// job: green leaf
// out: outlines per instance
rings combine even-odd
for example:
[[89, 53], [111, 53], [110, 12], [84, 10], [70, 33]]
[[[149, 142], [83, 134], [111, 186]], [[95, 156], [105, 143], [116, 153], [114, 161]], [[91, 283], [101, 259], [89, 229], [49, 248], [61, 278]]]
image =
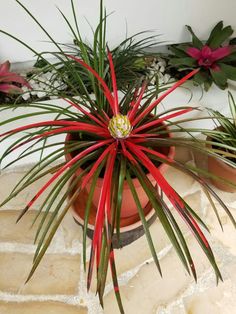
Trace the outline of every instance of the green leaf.
[[[204, 176], [207, 178], [212, 178], [218, 180], [235, 188], [236, 188], [236, 185], [218, 176], [214, 175], [210, 173], [206, 170], [193, 166], [189, 164], [183, 164], [180, 162], [175, 161], [169, 162], [165, 159], [155, 156], [152, 158], [161, 161], [159, 162], [164, 162], [170, 166], [175, 168], [190, 176], [206, 189], [212, 195], [225, 211], [236, 229], [236, 222], [231, 212], [230, 211], [221, 199], [207, 183], [200, 177]], [[213, 153], [211, 149], [207, 150], [201, 147], [213, 143], [205, 140], [201, 141], [194, 141], [194, 145], [191, 145], [191, 139], [188, 139], [189, 143], [186, 143], [186, 139], [184, 140], [185, 144], [184, 147], [195, 150], [204, 154], [207, 156], [213, 156], [220, 160], [229, 164], [229, 160], [217, 154]], [[179, 138], [174, 138], [176, 139], [171, 140], [171, 145], [176, 146], [176, 140], [177, 142], [177, 146], [182, 146], [182, 144], [178, 143]], [[200, 219], [195, 215], [200, 224], [204, 226], [207, 229]], [[220, 147], [228, 147], [219, 143]], [[149, 146], [151, 142], [149, 141]], [[214, 142], [215, 145], [218, 144]], [[233, 165], [233, 163], [229, 165]], [[189, 206], [187, 209], [189, 210]], [[201, 176], [197, 175], [200, 174]]]
[[72, 204], [78, 196], [80, 192], [80, 189], [79, 189], [75, 191], [75, 192], [68, 203], [59, 215], [57, 219], [55, 220], [50, 232], [42, 248], [39, 253], [35, 259], [33, 263], [33, 265], [27, 278], [26, 282], [28, 282], [33, 275], [43, 257], [55, 234], [58, 228], [69, 209]]
[[230, 45], [236, 45], [236, 37], [232, 38], [229, 42]]
[[97, 291], [98, 293], [101, 306], [103, 307], [103, 299], [105, 288], [106, 281], [108, 268], [109, 260], [109, 253], [110, 247], [107, 242], [106, 233], [107, 232], [103, 231], [102, 240], [101, 252], [99, 265], [97, 271]]
[[232, 80], [236, 80], [236, 67], [222, 63], [219, 63], [219, 65], [221, 69], [226, 75], [227, 78]]
[[188, 263], [185, 256], [183, 251], [178, 241], [171, 225], [167, 218], [163, 209], [161, 205], [158, 201], [155, 195], [147, 186], [145, 182], [145, 174], [143, 177], [142, 172], [142, 171], [139, 166], [139, 170], [135, 169], [137, 168], [132, 167], [132, 172], [133, 170], [139, 180], [153, 207], [154, 208], [159, 219], [169, 238], [177, 253], [187, 272], [189, 273]]
[[[48, 217], [50, 211], [55, 203], [60, 198], [60, 194], [62, 191], [64, 186], [66, 185], [69, 178], [73, 176], [74, 171], [76, 171], [75, 167], [71, 167], [71, 168], [68, 173], [65, 174], [59, 179], [51, 190], [49, 194], [44, 201], [42, 205], [39, 209], [37, 214], [33, 222], [33, 225], [39, 217], [40, 214], [46, 205], [47, 203], [47, 206], [43, 213], [41, 220], [37, 227], [37, 231], [35, 236], [34, 243], [36, 243], [38, 238], [41, 233], [51, 226], [57, 214], [57, 210], [54, 209], [52, 214], [48, 222], [48, 226], [46, 225], [45, 227], [47, 217]], [[35, 253], [36, 255], [37, 253], [37, 249]], [[65, 196], [64, 199], [65, 201]]]
[[207, 81], [209, 76], [207, 72], [203, 70], [200, 70], [199, 72], [195, 74], [194, 79], [194, 81], [198, 83], [200, 85], [204, 83], [206, 81]]
[[229, 55], [225, 57], [220, 60], [221, 63], [228, 63], [234, 61], [236, 61], [236, 52], [235, 51], [233, 52]]
[[214, 80], [210, 80], [210, 79], [204, 82], [204, 89], [206, 92], [211, 88], [213, 81]]
[[210, 48], [215, 49], [217, 48], [225, 42], [233, 33], [234, 32], [231, 26], [226, 26], [228, 27], [223, 28], [223, 22], [219, 22], [212, 31], [212, 32], [209, 39], [207, 43], [210, 47]]
[[215, 205], [214, 201], [213, 201], [211, 196], [207, 189], [204, 187], [202, 187], [203, 191], [208, 199], [210, 204], [211, 204], [211, 206], [213, 209], [217, 218], [218, 222], [219, 223], [222, 230], [223, 232], [223, 227], [218, 211]]
[[230, 109], [232, 115], [233, 121], [232, 121], [236, 129], [236, 103], [233, 96], [231, 92], [229, 90], [228, 94], [228, 98]]
[[141, 205], [138, 195], [136, 191], [130, 175], [129, 171], [127, 171], [126, 174], [127, 181], [129, 185], [134, 200], [137, 206], [138, 211], [140, 219], [141, 219], [142, 223], [145, 233], [148, 243], [149, 247], [155, 263], [158, 269], [161, 276], [162, 276], [162, 274], [159, 262], [154, 245], [152, 239], [147, 222], [145, 216], [144, 211]]
[[[41, 228], [42, 230], [34, 256], [34, 261], [36, 260], [38, 256], [42, 246], [45, 242], [45, 239], [49, 231], [52, 230], [54, 222], [60, 210], [68, 197], [71, 199], [71, 195], [78, 190], [81, 188], [77, 186], [79, 181], [81, 180], [81, 178], [87, 170], [87, 168], [82, 172], [81, 172], [79, 176], [73, 178], [73, 179], [68, 187], [66, 191], [60, 199], [59, 197], [59, 201], [55, 208], [53, 209], [52, 214], [46, 225], [42, 229], [44, 217], [42, 219], [37, 231], [37, 235], [41, 232]], [[58, 189], [57, 191], [53, 191], [53, 187], [52, 190], [53, 198], [55, 197], [58, 192], [58, 195], [68, 181], [73, 177], [73, 173], [75, 173], [78, 168], [74, 167], [76, 165], [74, 165], [63, 175], [64, 179], [60, 185], [59, 184]], [[50, 202], [46, 211], [47, 213], [50, 209]], [[87, 167], [90, 169], [91, 165]]]
[[186, 57], [182, 58], [171, 58], [170, 60], [170, 64], [179, 66], [181, 65], [182, 66], [186, 66], [193, 67], [197, 65], [196, 60], [190, 57]]
[[[116, 259], [112, 258], [111, 257], [114, 254], [110, 255], [110, 266], [111, 270], [113, 285], [117, 302], [119, 309], [121, 314], [125, 314], [123, 307], [121, 298], [120, 293], [118, 281], [117, 277], [117, 273], [116, 269], [115, 260]], [[113, 252], [112, 241], [111, 243], [111, 247], [110, 252]]]
[[192, 40], [193, 46], [199, 49], [201, 49], [203, 46], [202, 40], [201, 42], [200, 40], [195, 34], [190, 26], [186, 25], [186, 27], [191, 34], [192, 36]]
[[218, 87], [222, 89], [225, 89], [227, 86], [227, 78], [224, 72], [220, 70], [219, 71], [215, 71], [211, 69], [210, 70], [211, 75], [213, 79], [213, 80]]
[[175, 56], [182, 58], [186, 57], [187, 55], [185, 51], [185, 49], [179, 49], [179, 44], [178, 46], [176, 45], [173, 45], [169, 46], [169, 48], [171, 51], [172, 52], [176, 55]]
[[200, 85], [204, 84], [202, 85], [204, 85], [204, 90], [207, 91], [209, 90], [212, 85], [213, 81], [212, 77], [209, 74], [209, 72], [203, 69], [202, 69], [194, 76], [193, 81]]
[[208, 39], [206, 43], [206, 45], [210, 46], [212, 48], [211, 44], [215, 37], [216, 36], [222, 31], [223, 27], [223, 21], [219, 21], [221, 22], [218, 22], [212, 30]]
[[197, 276], [194, 263], [189, 250], [185, 239], [184, 236], [171, 211], [163, 200], [162, 201], [162, 205], [165, 210], [165, 212], [172, 225], [174, 229], [176, 234], [178, 237], [183, 249], [187, 259], [193, 276], [196, 282], [197, 280]]
[[119, 243], [120, 237], [120, 216], [122, 201], [122, 196], [124, 184], [124, 182], [126, 174], [126, 158], [122, 157], [124, 156], [122, 154], [121, 158], [119, 175], [118, 184], [117, 195], [116, 214], [116, 231], [118, 243]]
[[46, 60], [39, 58], [38, 58], [34, 65], [33, 66], [33, 67], [38, 68], [43, 68], [48, 65], [48, 62]]

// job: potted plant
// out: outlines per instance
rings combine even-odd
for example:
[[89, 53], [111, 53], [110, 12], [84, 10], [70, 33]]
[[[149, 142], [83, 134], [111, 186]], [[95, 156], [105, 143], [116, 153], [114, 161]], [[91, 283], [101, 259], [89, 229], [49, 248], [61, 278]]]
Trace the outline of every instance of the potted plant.
[[[208, 168], [210, 172], [219, 177], [225, 178], [227, 180], [236, 183], [236, 105], [232, 94], [228, 91], [229, 109], [230, 107], [231, 116], [227, 116], [222, 114], [218, 111], [214, 110], [209, 110], [211, 115], [212, 116], [216, 126], [214, 130], [209, 130], [204, 132], [205, 135], [207, 135], [208, 147], [217, 154], [226, 158], [227, 163], [223, 160], [218, 159], [214, 156], [208, 156]], [[236, 190], [234, 187], [228, 185], [224, 182], [211, 178], [211, 182], [218, 188], [224, 191], [231, 192], [235, 192]], [[229, 165], [229, 161], [231, 162]]]
[[[23, 108], [28, 110], [24, 113], [1, 122], [0, 127], [6, 127], [14, 121], [21, 122], [21, 126], [9, 130], [1, 134], [1, 141], [12, 138], [14, 142], [2, 153], [1, 162], [10, 154], [14, 158], [5, 167], [12, 165], [18, 160], [37, 152], [42, 152], [54, 148], [50, 153], [42, 155], [40, 159], [16, 186], [12, 192], [2, 204], [7, 202], [36, 181], [51, 172], [51, 177], [40, 189], [22, 211], [19, 220], [24, 216], [36, 201], [47, 190], [51, 191], [45, 198], [39, 212], [44, 211], [39, 223], [36, 239], [37, 245], [32, 268], [28, 278], [30, 279], [44, 255], [57, 229], [68, 210], [73, 206], [76, 211], [76, 204], [83, 193], [87, 194], [83, 215], [75, 212], [75, 218], [80, 217], [80, 221], [83, 225], [84, 264], [86, 268], [86, 235], [90, 225], [93, 225], [87, 284], [90, 289], [93, 271], [96, 264], [97, 292], [102, 305], [108, 267], [110, 267], [115, 292], [120, 311], [124, 313], [120, 295], [115, 265], [114, 238], [118, 246], [121, 240], [122, 222], [126, 214], [124, 194], [126, 188], [133, 199], [134, 208], [142, 224], [153, 258], [161, 274], [161, 270], [148, 225], [149, 213], [153, 209], [186, 269], [196, 280], [197, 276], [194, 264], [183, 234], [174, 217], [173, 210], [177, 211], [186, 223], [209, 260], [215, 272], [217, 280], [222, 278], [209, 244], [200, 226], [207, 230], [207, 227], [198, 215], [167, 182], [162, 172], [163, 165], [167, 165], [178, 169], [192, 177], [203, 186], [205, 191], [219, 202], [236, 226], [233, 216], [223, 202], [206, 182], [198, 175], [197, 168], [175, 161], [172, 147], [196, 147], [195, 140], [182, 137], [174, 137], [170, 135], [169, 126], [171, 126], [173, 134], [184, 132], [181, 121], [170, 120], [195, 109], [190, 106], [171, 108], [163, 112], [155, 110], [160, 102], [178, 87], [197, 73], [198, 69], [191, 72], [158, 97], [155, 92], [147, 90], [148, 83], [144, 80], [134, 81], [122, 95], [118, 93], [115, 67], [112, 55], [97, 31], [95, 38], [100, 51], [97, 61], [91, 65], [90, 60], [87, 56], [87, 50], [82, 43], [83, 52], [81, 56], [69, 55], [59, 47], [59, 52], [51, 53], [60, 59], [78, 82], [79, 90], [75, 97], [54, 89], [50, 94], [58, 95], [64, 99], [65, 104], [39, 103], [13, 105], [1, 108], [1, 112]], [[93, 92], [92, 96], [78, 72], [75, 62], [82, 66]], [[24, 125], [24, 118], [42, 117], [42, 121]], [[66, 139], [57, 141], [53, 138], [59, 134], [64, 134]], [[50, 114], [54, 117], [47, 121], [44, 114]], [[62, 188], [69, 182], [67, 190], [61, 194]], [[110, 78], [108, 82], [104, 81], [105, 73]], [[101, 13], [101, 21], [105, 22], [102, 8]], [[18, 0], [17, 2], [35, 19], [30, 13]], [[109, 67], [104, 68], [105, 60], [108, 60]], [[20, 156], [16, 155], [17, 149], [21, 149]], [[53, 63], [54, 70], [60, 72]], [[141, 197], [141, 190], [146, 198]], [[58, 203], [53, 207], [56, 198]], [[105, 27], [102, 22], [99, 27]], [[97, 193], [99, 197], [92, 197]], [[19, 138], [13, 138], [17, 134]]]
[[230, 37], [233, 33], [233, 30], [231, 26], [224, 27], [221, 20], [212, 30], [207, 41], [201, 41], [195, 34], [190, 26], [186, 26], [192, 37], [192, 42], [174, 45], [169, 46], [172, 53], [169, 58], [170, 67], [181, 75], [181, 72], [185, 74], [196, 68], [200, 68], [200, 71], [193, 77], [193, 81], [199, 85], [203, 85], [206, 92], [210, 88], [213, 82], [221, 89], [225, 89], [228, 85], [228, 80], [236, 80], [236, 69], [233, 64], [236, 59], [236, 55], [235, 46], [231, 40], [230, 42]]

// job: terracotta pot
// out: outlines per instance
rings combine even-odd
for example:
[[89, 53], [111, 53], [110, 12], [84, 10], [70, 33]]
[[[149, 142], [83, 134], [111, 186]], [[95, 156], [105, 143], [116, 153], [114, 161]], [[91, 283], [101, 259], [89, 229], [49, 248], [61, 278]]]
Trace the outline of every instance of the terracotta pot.
[[[236, 184], [236, 168], [233, 167], [214, 157], [210, 156], [208, 156], [208, 171], [213, 174], [233, 183], [234, 184]], [[211, 178], [210, 180], [213, 185], [219, 189], [223, 191], [230, 192], [236, 192], [236, 188], [232, 187], [221, 181], [216, 179]], [[207, 137], [207, 140], [209, 141], [213, 140], [209, 137]], [[208, 147], [213, 147], [210, 145], [208, 145]]]
[[[132, 217], [137, 214], [137, 208], [128, 184], [125, 180], [124, 184], [122, 198], [121, 214], [120, 215], [121, 218], [127, 218]], [[136, 178], [132, 180], [138, 195], [142, 208], [148, 203], [148, 198], [141, 185], [138, 179]], [[98, 178], [95, 189], [93, 197], [93, 204], [96, 208], [98, 205], [102, 186], [103, 182], [103, 178]], [[175, 147], [158, 147], [158, 151], [172, 159], [175, 153]], [[158, 168], [161, 172], [163, 174], [169, 166], [166, 164], [161, 164]], [[155, 184], [155, 181], [151, 174], [147, 174], [147, 176], [152, 183]], [[87, 183], [86, 188], [87, 192], [89, 192], [92, 183]], [[66, 159], [69, 160], [73, 157], [69, 154], [66, 154]], [[66, 140], [71, 140], [71, 134], [67, 134]], [[170, 133], [163, 135], [166, 137], [171, 137]]]
[[[116, 231], [113, 235], [112, 242], [114, 248], [121, 248], [133, 242], [139, 238], [144, 234], [144, 229], [140, 220], [137, 212], [136, 214], [130, 217], [126, 218], [120, 218], [120, 241], [118, 241]], [[77, 198], [75, 202], [73, 202], [72, 209], [72, 214], [76, 222], [83, 228], [84, 226], [84, 214], [88, 195], [85, 189]], [[87, 235], [91, 240], [93, 237], [94, 227], [95, 223], [96, 213], [97, 208], [92, 204], [90, 211], [89, 219], [87, 229]], [[149, 226], [155, 221], [156, 217], [155, 210], [151, 206], [149, 202], [144, 209], [144, 211], [147, 223]]]

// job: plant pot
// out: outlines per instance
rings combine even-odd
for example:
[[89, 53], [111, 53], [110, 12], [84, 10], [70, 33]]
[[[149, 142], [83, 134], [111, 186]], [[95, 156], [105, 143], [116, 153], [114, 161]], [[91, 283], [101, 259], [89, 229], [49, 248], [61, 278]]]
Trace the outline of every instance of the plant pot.
[[[236, 168], [233, 167], [214, 157], [210, 156], [208, 156], [208, 162], [207, 160], [208, 166], [208, 171], [213, 174], [233, 183], [236, 185]], [[231, 192], [231, 193], [236, 192], [236, 188], [230, 186], [222, 181], [215, 179], [211, 178], [210, 180], [213, 185], [222, 191]], [[209, 137], [207, 137], [207, 142], [213, 140]], [[212, 146], [208, 144], [207, 146], [212, 149]]]
[[[139, 238], [144, 234], [144, 229], [140, 220], [137, 212], [136, 214], [130, 217], [120, 219], [120, 241], [118, 241], [116, 231], [113, 235], [112, 242], [114, 248], [121, 248], [133, 242]], [[86, 201], [88, 196], [86, 189], [80, 193], [75, 202], [73, 202], [72, 209], [72, 214], [76, 222], [83, 228], [84, 224], [84, 213], [86, 205]], [[92, 240], [93, 236], [96, 214], [96, 210], [97, 210], [96, 206], [92, 205], [90, 211], [89, 219], [87, 229], [87, 236]], [[145, 206], [144, 211], [147, 223], [149, 226], [156, 220], [156, 215], [155, 211], [149, 203]]]

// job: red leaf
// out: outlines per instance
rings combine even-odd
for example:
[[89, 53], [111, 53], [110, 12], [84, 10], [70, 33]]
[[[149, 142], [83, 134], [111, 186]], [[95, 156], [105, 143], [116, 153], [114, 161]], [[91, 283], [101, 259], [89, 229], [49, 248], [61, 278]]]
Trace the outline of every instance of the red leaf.
[[169, 199], [173, 205], [175, 207], [177, 203], [180, 207], [183, 207], [183, 202], [175, 191], [169, 184], [163, 176], [159, 170], [152, 162], [148, 157], [148, 156], [143, 153], [141, 149], [144, 147], [132, 143], [128, 141], [126, 143], [129, 148], [133, 153], [133, 154], [137, 156], [142, 163], [145, 168], [147, 168], [154, 178], [160, 187]]
[[22, 86], [26, 86], [30, 89], [32, 89], [29, 83], [22, 77], [16, 73], [12, 72], [8, 72], [10, 73], [5, 74], [5, 76], [1, 77], [0, 75], [0, 82], [13, 83], [18, 83], [22, 85]]
[[130, 133], [132, 134], [127, 139], [128, 141], [131, 137], [132, 139], [132, 143], [134, 138], [138, 141], [139, 138], [140, 142], [142, 138], [143, 140], [141, 141], [144, 141], [145, 138], [155, 138], [160, 137], [160, 134], [156, 133], [142, 133], [134, 134]]
[[120, 140], [121, 145], [122, 147], [122, 151], [124, 155], [125, 156], [134, 164], [138, 163], [137, 162], [130, 152], [128, 151], [127, 150], [125, 145], [126, 141]]
[[148, 123], [144, 124], [141, 126], [137, 128], [132, 131], [132, 134], [135, 134], [147, 128], [151, 127], [155, 125], [157, 125], [169, 119], [174, 118], [180, 115], [184, 114], [193, 110], [194, 109], [193, 107], [189, 107], [189, 108], [177, 111], [177, 112], [167, 115], [161, 118], [157, 118], [157, 119]]
[[16, 128], [1, 134], [0, 133], [0, 137], [13, 133], [21, 132], [25, 130], [31, 129], [32, 128], [36, 128], [46, 126], [67, 126], [65, 125], [72, 126], [77, 126], [78, 122], [73, 121], [61, 120], [53, 120], [51, 121], [47, 121], [35, 123], [29, 124], [28, 125]]
[[108, 57], [110, 68], [112, 82], [114, 98], [114, 115], [117, 115], [119, 112], [119, 107], [118, 96], [117, 85], [115, 71], [111, 53], [108, 48]]
[[111, 143], [113, 144], [109, 145], [99, 157], [93, 165], [92, 167], [86, 176], [84, 176], [84, 177], [81, 184], [81, 189], [85, 189], [84, 188], [88, 182], [94, 174], [98, 167], [111, 150], [114, 149], [114, 148], [116, 144], [115, 143]]
[[12, 84], [8, 84], [0, 83], [0, 92], [2, 92], [8, 94], [12, 93], [13, 95], [14, 93], [17, 94], [21, 93], [24, 91], [21, 88]]
[[104, 226], [105, 214], [106, 211], [108, 222], [110, 219], [110, 207], [109, 209], [110, 204], [111, 188], [112, 176], [116, 155], [117, 154], [116, 149], [113, 149], [109, 155], [106, 166], [100, 197], [97, 210], [95, 222], [93, 238], [91, 246], [91, 252], [87, 282], [87, 288], [89, 289], [91, 284], [95, 253], [97, 260], [97, 267], [100, 261], [100, 256], [102, 236], [102, 231]]
[[140, 114], [133, 122], [132, 124], [133, 126], [137, 124], [142, 118], [146, 116], [167, 96], [186, 81], [193, 76], [199, 71], [199, 69], [195, 69], [178, 81], [170, 88], [164, 93], [156, 100], [151, 104], [142, 112]]
[[201, 50], [198, 49], [194, 47], [189, 47], [188, 49], [187, 47], [186, 53], [191, 57], [197, 60], [201, 57]]
[[114, 140], [112, 139], [108, 139], [110, 140], [106, 140], [100, 141], [84, 150], [73, 158], [57, 171], [43, 186], [36, 194], [27, 205], [25, 209], [23, 211], [18, 220], [23, 216], [23, 215], [33, 204], [43, 193], [65, 170], [70, 167], [83, 157], [90, 153], [91, 152], [99, 148], [112, 142]]
[[139, 106], [141, 102], [142, 98], [147, 86], [147, 84], [145, 81], [143, 84], [137, 100], [133, 105], [132, 103], [133, 108], [131, 110], [128, 114], [128, 117], [131, 123], [132, 123], [133, 120], [137, 112]]
[[226, 47], [221, 47], [216, 49], [212, 51], [212, 58], [215, 62], [216, 61], [225, 57], [231, 54], [231, 50], [230, 46], [224, 46]]
[[94, 69], [92, 68], [82, 60], [76, 57], [71, 55], [66, 55], [70, 58], [81, 64], [83, 66], [96, 77], [102, 86], [104, 90], [104, 94], [108, 101], [110, 105], [113, 112], [114, 115], [115, 113], [115, 108], [114, 99], [108, 87], [104, 81]]
[[[9, 153], [30, 142], [38, 139], [44, 137], [46, 137], [62, 133], [67, 133], [73, 131], [81, 131], [81, 126], [80, 128], [76, 126], [72, 126], [70, 127], [58, 128], [53, 130], [44, 132], [29, 139], [13, 147], [9, 152]], [[96, 134], [105, 138], [111, 138], [110, 134], [107, 132], [99, 132], [95, 129], [91, 127], [89, 129], [87, 128], [86, 130], [87, 132], [96, 133]]]
[[80, 111], [87, 116], [92, 120], [94, 121], [102, 127], [103, 127], [107, 128], [107, 124], [106, 124], [98, 119], [89, 112], [82, 108], [80, 105], [76, 104], [73, 102], [67, 99], [63, 98], [63, 99], [71, 105], [78, 109]]
[[9, 72], [10, 66], [10, 62], [8, 61], [6, 61], [0, 65], [0, 76], [2, 76]]
[[185, 210], [185, 205], [179, 197], [175, 190], [174, 190], [160, 173], [160, 171], [158, 176], [158, 170], [155, 166], [147, 156], [140, 151], [143, 150], [152, 154], [160, 157], [170, 162], [174, 162], [175, 161], [166, 156], [148, 148], [140, 146], [133, 144], [134, 150], [139, 158], [143, 161], [143, 165], [148, 169], [155, 179], [157, 183], [166, 195], [173, 205], [177, 210], [188, 225], [192, 231], [195, 236], [195, 231], [197, 232], [207, 249], [211, 249], [208, 242], [200, 228], [194, 219], [189, 213], [189, 212]]

